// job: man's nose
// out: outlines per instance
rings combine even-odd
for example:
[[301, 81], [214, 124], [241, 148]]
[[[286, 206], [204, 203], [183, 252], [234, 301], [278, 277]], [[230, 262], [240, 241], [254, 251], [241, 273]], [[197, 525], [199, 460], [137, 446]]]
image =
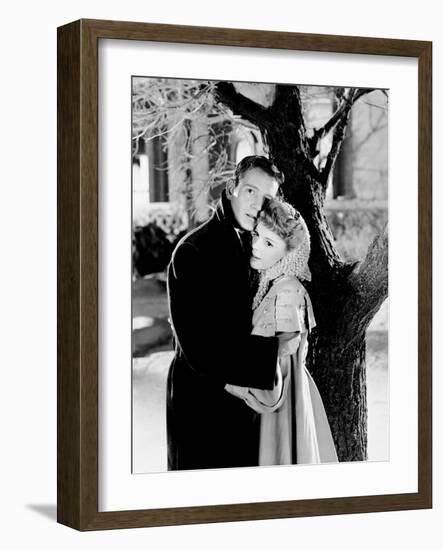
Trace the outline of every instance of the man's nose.
[[252, 201], [252, 206], [256, 212], [257, 215], [263, 207], [263, 197], [254, 197]]
[[260, 211], [262, 207], [262, 200], [255, 198], [254, 198], [251, 203], [251, 207], [255, 214], [257, 215]]

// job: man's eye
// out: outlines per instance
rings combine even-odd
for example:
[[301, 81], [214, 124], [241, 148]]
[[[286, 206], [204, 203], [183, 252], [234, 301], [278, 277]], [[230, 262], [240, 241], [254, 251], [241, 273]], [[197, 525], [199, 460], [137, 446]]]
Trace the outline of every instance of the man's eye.
[[269, 247], [272, 247], [273, 245], [270, 241], [266, 241], [266, 245]]
[[250, 188], [248, 188], [247, 191], [249, 194], [253, 194], [254, 193], [254, 189]]

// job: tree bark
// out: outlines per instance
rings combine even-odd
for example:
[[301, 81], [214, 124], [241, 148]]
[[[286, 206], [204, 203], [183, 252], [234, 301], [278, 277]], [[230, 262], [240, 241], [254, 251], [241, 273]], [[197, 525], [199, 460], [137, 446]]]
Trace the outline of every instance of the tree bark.
[[328, 418], [334, 438], [337, 454], [340, 461], [361, 461], [367, 459], [367, 408], [366, 385], [366, 346], [364, 334], [359, 337], [351, 346], [347, 346], [347, 334], [333, 335], [318, 330], [311, 339], [308, 360], [309, 369], [316, 382], [323, 399]]

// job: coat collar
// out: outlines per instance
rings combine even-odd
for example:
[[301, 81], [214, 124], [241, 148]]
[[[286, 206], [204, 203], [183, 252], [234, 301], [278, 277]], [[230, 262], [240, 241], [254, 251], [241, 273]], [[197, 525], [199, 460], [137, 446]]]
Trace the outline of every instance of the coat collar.
[[227, 198], [226, 191], [223, 191], [220, 199], [215, 209], [214, 217], [221, 225], [226, 234], [231, 235], [232, 243], [235, 242], [234, 247], [237, 251], [236, 253], [245, 257], [249, 262], [249, 257], [251, 236], [250, 232], [241, 228], [237, 221], [233, 212], [230, 200]]
[[215, 214], [218, 220], [227, 224], [232, 227], [236, 230], [241, 233], [245, 232], [240, 226], [237, 221], [233, 212], [231, 203], [226, 194], [226, 191], [224, 190], [216, 208]]

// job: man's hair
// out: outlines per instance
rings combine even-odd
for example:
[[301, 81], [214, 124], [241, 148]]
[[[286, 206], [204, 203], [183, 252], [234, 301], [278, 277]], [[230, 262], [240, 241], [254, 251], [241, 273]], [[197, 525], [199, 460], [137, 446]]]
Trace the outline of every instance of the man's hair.
[[236, 188], [239, 183], [241, 178], [248, 170], [256, 168], [260, 169], [273, 178], [274, 178], [280, 187], [284, 181], [284, 176], [270, 160], [264, 156], [252, 155], [243, 158], [237, 165], [234, 176], [234, 183]]

